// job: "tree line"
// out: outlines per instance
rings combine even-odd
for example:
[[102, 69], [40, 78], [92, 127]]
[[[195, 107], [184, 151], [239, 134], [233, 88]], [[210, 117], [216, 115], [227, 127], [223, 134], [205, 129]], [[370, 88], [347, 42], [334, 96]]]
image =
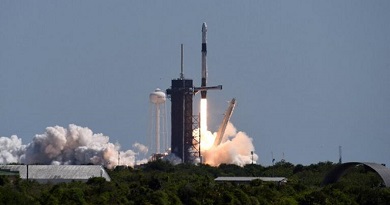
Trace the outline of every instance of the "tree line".
[[[87, 183], [79, 182], [52, 184], [40, 184], [34, 181], [26, 181], [19, 178], [13, 179], [8, 176], [0, 176], [0, 204], [138, 204], [156, 204], [160, 205], [171, 204], [262, 204], [388, 204], [390, 200], [390, 188], [383, 187], [382, 179], [375, 173], [361, 166], [350, 169], [337, 183], [321, 187], [321, 183], [325, 175], [338, 164], [323, 162], [306, 166], [300, 164], [296, 165], [286, 162], [279, 162], [272, 166], [265, 167], [257, 164], [250, 164], [243, 167], [227, 164], [223, 164], [218, 167], [213, 167], [206, 165], [181, 164], [173, 165], [165, 161], [157, 160], [136, 168], [126, 167], [119, 167], [113, 170], [107, 170], [112, 180], [108, 182], [103, 178], [98, 177], [89, 179]], [[222, 176], [286, 177], [289, 181], [285, 184], [255, 180], [248, 183], [214, 182], [215, 178]]]

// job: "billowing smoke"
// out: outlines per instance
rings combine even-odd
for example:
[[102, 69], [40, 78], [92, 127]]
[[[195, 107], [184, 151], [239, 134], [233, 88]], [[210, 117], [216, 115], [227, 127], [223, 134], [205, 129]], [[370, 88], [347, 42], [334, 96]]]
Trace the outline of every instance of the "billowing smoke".
[[[133, 145], [134, 150], [120, 151], [120, 145], [109, 142], [109, 137], [102, 134], [94, 134], [88, 127], [82, 127], [71, 124], [66, 128], [58, 126], [51, 127], [47, 127], [45, 133], [35, 135], [30, 143], [26, 145], [22, 145], [22, 140], [15, 135], [8, 137], [0, 137], [0, 164], [16, 163], [33, 164], [53, 164], [57, 165], [68, 164], [76, 165], [85, 164], [92, 164], [103, 165], [110, 168], [120, 165], [133, 166], [137, 164], [147, 163], [146, 155], [148, 151], [147, 147], [139, 143]], [[251, 151], [255, 151], [252, 143], [252, 139], [243, 132], [237, 132], [236, 128], [229, 121], [222, 142], [217, 146], [212, 146], [216, 135], [208, 131], [206, 136], [202, 140], [202, 154], [204, 163], [214, 166], [217, 166], [223, 163], [228, 164], [235, 164], [241, 166], [252, 163], [252, 158]], [[178, 158], [171, 155], [171, 160], [176, 164], [182, 161]], [[252, 154], [254, 163], [258, 158], [257, 154]], [[137, 160], [137, 158], [142, 158], [142, 160]]]
[[139, 153], [146, 154], [148, 153], [148, 148], [144, 145], [137, 142], [134, 144], [133, 143], [133, 148], [136, 149]]
[[6, 137], [0, 137], [0, 163], [3, 164], [12, 163], [16, 163], [20, 161], [21, 156], [24, 156], [24, 154], [26, 146], [22, 144], [22, 140], [17, 137], [16, 135], [12, 135], [10, 138]]
[[0, 137], [0, 146], [1, 150], [0, 157], [0, 163], [13, 163], [36, 164], [72, 164], [76, 165], [83, 164], [98, 164], [111, 168], [117, 165], [122, 165], [133, 166], [139, 163], [136, 159], [137, 155], [144, 155], [147, 151], [147, 147], [141, 144], [137, 143], [132, 146], [137, 149], [138, 153], [131, 150], [121, 151], [119, 144], [114, 144], [109, 142], [109, 137], [102, 134], [95, 134], [88, 128], [78, 126], [71, 124], [67, 129], [59, 126], [51, 127], [47, 127], [44, 134], [35, 135], [32, 142], [27, 145], [22, 145], [21, 139], [14, 135], [9, 138], [5, 137]]
[[[227, 126], [226, 130], [221, 143], [217, 146], [210, 146], [202, 152], [204, 163], [208, 164], [212, 166], [217, 166], [224, 163], [227, 164], [235, 164], [241, 166], [252, 163], [252, 156], [251, 152], [255, 150], [252, 141], [252, 139], [243, 132], [238, 132], [234, 126], [230, 121]], [[211, 141], [213, 142], [216, 136], [216, 133], [212, 134], [208, 132], [207, 141]], [[253, 162], [257, 162], [258, 156], [253, 152]]]

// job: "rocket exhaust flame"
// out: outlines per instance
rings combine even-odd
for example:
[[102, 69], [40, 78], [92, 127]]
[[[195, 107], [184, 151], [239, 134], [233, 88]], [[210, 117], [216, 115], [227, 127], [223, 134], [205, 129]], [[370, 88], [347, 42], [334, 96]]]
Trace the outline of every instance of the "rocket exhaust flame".
[[[217, 132], [213, 134], [208, 130], [207, 123], [207, 99], [201, 99], [200, 104], [200, 116], [201, 150], [201, 154], [204, 160], [204, 163], [208, 164], [212, 166], [218, 166], [223, 163], [230, 164], [235, 164], [241, 166], [252, 163], [251, 151], [254, 151], [254, 147], [252, 141], [252, 139], [243, 132], [238, 132], [231, 122], [227, 122], [226, 130], [224, 134], [220, 140], [221, 142], [216, 145], [214, 141], [216, 140]], [[255, 153], [253, 157], [254, 162], [259, 158]]]
[[[235, 164], [239, 166], [243, 166], [247, 164], [251, 164], [252, 160], [251, 151], [255, 150], [253, 145], [252, 140], [247, 134], [243, 132], [237, 131], [233, 124], [229, 122], [226, 129], [225, 134], [220, 145], [214, 146], [213, 145], [217, 133], [212, 134], [210, 131], [205, 132], [205, 135], [202, 135], [201, 143], [202, 147], [202, 153], [201, 153], [204, 158], [204, 163], [213, 166], [218, 166], [221, 164]], [[258, 155], [254, 153], [253, 160], [255, 163], [258, 159]]]
[[207, 120], [207, 99], [201, 99], [200, 104], [200, 125], [201, 143], [201, 149], [206, 150], [210, 149], [214, 142], [214, 139], [210, 131], [208, 131]]
[[202, 134], [208, 130], [207, 123], [207, 99], [201, 99], [200, 104], [200, 117], [201, 117], [200, 121], [201, 125], [200, 126], [201, 130], [201, 134]]

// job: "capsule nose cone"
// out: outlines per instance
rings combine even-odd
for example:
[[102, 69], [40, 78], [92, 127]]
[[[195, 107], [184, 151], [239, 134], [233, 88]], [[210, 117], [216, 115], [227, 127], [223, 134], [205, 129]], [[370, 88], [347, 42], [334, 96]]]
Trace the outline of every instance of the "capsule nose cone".
[[207, 26], [205, 22], [202, 24], [202, 32], [206, 32], [207, 30]]

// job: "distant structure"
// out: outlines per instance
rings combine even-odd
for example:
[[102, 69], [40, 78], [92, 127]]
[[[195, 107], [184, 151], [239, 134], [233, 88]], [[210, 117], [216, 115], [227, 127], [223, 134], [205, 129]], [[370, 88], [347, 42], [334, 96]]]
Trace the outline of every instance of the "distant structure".
[[342, 162], [342, 146], [339, 146], [339, 164], [343, 163]]
[[254, 180], [260, 180], [266, 182], [274, 182], [280, 184], [284, 184], [288, 182], [287, 178], [283, 177], [218, 177], [213, 180], [216, 182], [231, 182], [241, 184], [245, 184], [249, 183]]
[[347, 170], [353, 167], [355, 167], [359, 165], [362, 165], [367, 169], [377, 173], [381, 178], [383, 180], [384, 186], [389, 187], [390, 187], [390, 169], [386, 168], [384, 165], [370, 162], [349, 162], [341, 164], [340, 164], [335, 167], [335, 168], [328, 172], [323, 181], [321, 185], [324, 186], [333, 183], [337, 182], [346, 172], [347, 174]]
[[166, 117], [166, 95], [161, 89], [157, 88], [156, 90], [149, 95], [151, 106], [151, 116], [150, 123], [151, 127], [150, 132], [150, 147], [155, 154], [161, 154], [161, 146], [164, 153], [168, 148], [168, 143]]
[[102, 177], [106, 179], [106, 181], [112, 181], [108, 174], [102, 166], [98, 165], [0, 165], [0, 171], [5, 172], [14, 173], [18, 172], [21, 179], [33, 180], [42, 183], [51, 183], [55, 184], [57, 183], [77, 181], [86, 182], [93, 177]]

